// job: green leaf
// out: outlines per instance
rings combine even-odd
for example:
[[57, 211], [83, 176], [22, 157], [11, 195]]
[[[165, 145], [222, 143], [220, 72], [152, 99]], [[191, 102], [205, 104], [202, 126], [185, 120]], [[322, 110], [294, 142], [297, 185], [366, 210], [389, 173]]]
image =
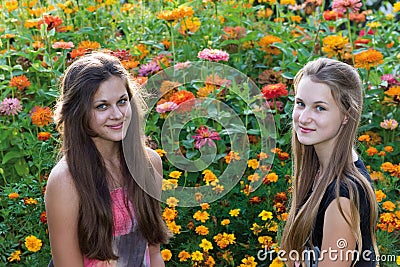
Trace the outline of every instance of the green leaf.
[[12, 150], [14, 151], [9, 151], [4, 157], [2, 161], [2, 164], [6, 164], [9, 160], [16, 158], [19, 158], [25, 156], [19, 151], [18, 151]]
[[27, 175], [29, 174], [29, 170], [28, 165], [25, 160], [24, 158], [23, 158], [18, 159], [18, 160], [14, 166], [15, 169], [18, 175], [23, 176]]

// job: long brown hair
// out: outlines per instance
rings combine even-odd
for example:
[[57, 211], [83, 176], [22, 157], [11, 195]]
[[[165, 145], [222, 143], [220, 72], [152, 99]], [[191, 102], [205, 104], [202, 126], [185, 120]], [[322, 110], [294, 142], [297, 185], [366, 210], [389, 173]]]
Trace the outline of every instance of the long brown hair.
[[[313, 194], [307, 199], [314, 180], [309, 177], [316, 177], [320, 165], [313, 145], [304, 145], [299, 142], [296, 132], [292, 130], [293, 174], [294, 175], [291, 207], [282, 237], [281, 248], [285, 251], [295, 250], [300, 253], [307, 247], [312, 247], [312, 235], [320, 203], [329, 184], [336, 179], [335, 184], [336, 200], [339, 205], [339, 210], [349, 226], [356, 241], [359, 254], [362, 248], [362, 239], [360, 225], [360, 198], [355, 181], [363, 188], [370, 206], [370, 232], [375, 253], [378, 253], [376, 244], [375, 227], [377, 216], [377, 205], [374, 192], [369, 181], [359, 172], [352, 159], [352, 149], [355, 144], [357, 129], [359, 124], [363, 106], [362, 85], [359, 75], [354, 68], [342, 62], [325, 58], [320, 58], [307, 64], [295, 75], [294, 86], [296, 92], [299, 83], [302, 78], [307, 77], [313, 82], [326, 84], [330, 87], [332, 95], [341, 112], [348, 117], [348, 122], [339, 130], [337, 141], [333, 150], [323, 179], [316, 185]], [[339, 200], [339, 191], [341, 182], [345, 184], [349, 190], [349, 194], [351, 205], [351, 213], [352, 221], [348, 221], [344, 215]], [[346, 178], [351, 176], [354, 181]]]
[[[138, 92], [133, 92], [133, 86], [129, 79], [129, 75], [117, 58], [103, 53], [94, 53], [80, 58], [68, 67], [61, 80], [61, 95], [57, 104], [56, 117], [57, 126], [63, 138], [62, 153], [66, 158], [70, 173], [79, 196], [78, 236], [80, 249], [86, 257], [101, 260], [114, 260], [118, 258], [114, 253], [112, 248], [113, 234], [113, 216], [112, 212], [110, 190], [107, 177], [111, 174], [107, 172], [103, 158], [92, 140], [96, 133], [89, 128], [90, 113], [93, 97], [102, 83], [114, 76], [120, 77], [124, 81], [131, 104], [132, 116], [123, 145], [120, 140], [120, 162], [123, 179], [123, 186], [127, 187], [126, 206], [129, 199], [132, 203], [138, 225], [141, 232], [150, 244], [168, 243], [169, 233], [162, 219], [159, 201], [145, 192], [157, 192], [154, 169], [145, 150], [143, 130], [140, 126], [142, 121], [141, 98]], [[133, 155], [129, 155], [133, 168], [129, 169], [125, 159], [128, 153], [124, 153], [123, 148]], [[145, 181], [146, 188], [142, 189], [134, 178], [139, 177]]]

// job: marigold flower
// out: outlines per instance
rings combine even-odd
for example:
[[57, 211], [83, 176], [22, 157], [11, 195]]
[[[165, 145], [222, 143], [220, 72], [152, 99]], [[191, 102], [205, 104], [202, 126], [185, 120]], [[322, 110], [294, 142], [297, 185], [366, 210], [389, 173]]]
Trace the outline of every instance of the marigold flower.
[[157, 152], [161, 158], [162, 157], [166, 154], [166, 151], [162, 149], [155, 149], [155, 152]]
[[393, 8], [393, 12], [395, 12], [395, 13], [400, 11], [400, 2], [396, 2], [398, 3], [394, 3]]
[[361, 142], [365, 141], [368, 142], [371, 140], [370, 136], [366, 134], [359, 136], [358, 140]]
[[345, 48], [348, 43], [348, 39], [344, 38], [340, 35], [332, 35], [325, 37], [323, 40], [323, 44], [322, 51], [328, 54], [328, 57], [336, 57], [339, 55], [343, 54]]
[[33, 124], [39, 127], [42, 127], [47, 125], [52, 121], [53, 115], [53, 114], [49, 107], [42, 107], [36, 106], [32, 109], [31, 113], [31, 117], [32, 121]]
[[187, 17], [191, 17], [194, 13], [194, 11], [192, 7], [185, 6], [181, 6], [177, 8], [172, 10], [165, 10], [159, 13], [158, 13], [157, 17], [158, 19], [162, 19], [168, 21], [178, 20]]
[[179, 105], [187, 101], [189, 101], [196, 98], [195, 97], [194, 94], [190, 92], [185, 90], [182, 90], [175, 93], [170, 97], [169, 101], [176, 103], [178, 105]]
[[270, 267], [284, 267], [285, 265], [283, 261], [278, 257], [276, 257], [269, 266]]
[[169, 177], [176, 179], [177, 179], [181, 176], [182, 172], [178, 171], [172, 171], [169, 175]]
[[38, 135], [38, 140], [41, 141], [46, 141], [51, 137], [51, 133], [47, 132], [39, 132]]
[[334, 11], [346, 13], [349, 10], [353, 12], [358, 12], [360, 9], [362, 5], [361, 1], [359, 0], [333, 0], [332, 7], [332, 8]]
[[288, 94], [287, 87], [286, 85], [282, 83], [277, 83], [279, 84], [270, 84], [266, 85], [262, 88], [261, 92], [266, 99], [272, 99], [277, 98], [281, 96], [287, 96]]
[[258, 160], [256, 159], [250, 159], [249, 161], [248, 159], [248, 164], [247, 164], [249, 168], [255, 169], [254, 170], [258, 168], [259, 164]]
[[277, 55], [281, 53], [280, 49], [275, 47], [270, 46], [273, 45], [275, 43], [281, 43], [282, 41], [282, 39], [278, 37], [271, 35], [267, 35], [260, 39], [261, 40], [257, 43], [260, 47], [260, 49], [264, 51], [268, 54]]
[[179, 200], [177, 198], [173, 197], [169, 197], [166, 201], [166, 203], [168, 206], [173, 208], [174, 207], [178, 206]]
[[31, 235], [25, 238], [25, 245], [28, 250], [32, 252], [36, 252], [40, 250], [42, 246], [42, 241], [36, 237], [32, 235]]
[[268, 236], [262, 236], [258, 237], [258, 242], [262, 245], [268, 249], [270, 249], [273, 243], [273, 241], [272, 237]]
[[234, 217], [238, 217], [238, 216], [240, 213], [240, 209], [233, 209], [229, 211], [230, 216]]
[[389, 201], [385, 201], [382, 205], [382, 208], [385, 210], [389, 211], [393, 211], [395, 210], [396, 206], [393, 202]]
[[36, 199], [30, 198], [25, 197], [24, 200], [24, 204], [27, 205], [37, 205], [38, 203], [38, 201]]
[[385, 146], [384, 148], [384, 152], [385, 151], [389, 153], [393, 152], [394, 150], [392, 146]]
[[[255, 262], [255, 258], [252, 256], [246, 256], [241, 262], [243, 263], [238, 266], [241, 267], [253, 267], [257, 266], [257, 262]], [[281, 1], [282, 3], [282, 0]]]
[[199, 247], [202, 248], [204, 252], [208, 252], [209, 250], [213, 249], [212, 243], [206, 239], [202, 239], [202, 241], [200, 245], [199, 243]]
[[180, 258], [180, 262], [185, 262], [191, 257], [189, 253], [184, 250], [182, 252], [181, 250], [179, 254], [178, 255], [179, 260]]
[[195, 232], [199, 235], [207, 235], [209, 233], [209, 229], [205, 226], [201, 225], [195, 228]]
[[229, 54], [226, 52], [221, 50], [215, 49], [210, 49], [206, 48], [198, 53], [198, 58], [208, 60], [211, 62], [228, 61], [229, 59]]
[[15, 250], [15, 251], [11, 253], [11, 255], [6, 259], [10, 262], [16, 261], [20, 261], [21, 260], [20, 258], [21, 254], [22, 254], [20, 250]]
[[16, 0], [13, 0], [5, 2], [5, 6], [8, 12], [11, 12], [17, 9], [18, 7], [18, 1]]
[[212, 238], [214, 239], [214, 240], [221, 249], [223, 249], [227, 247], [228, 245], [236, 243], [235, 240], [236, 239], [234, 235], [235, 234], [228, 234], [224, 232], [225, 233], [220, 233]]
[[165, 261], [169, 261], [172, 257], [172, 252], [168, 249], [164, 249], [162, 250], [161, 251], [161, 255], [163, 260]]
[[278, 178], [278, 175], [275, 173], [273, 172], [268, 174], [264, 177], [263, 182], [264, 184], [268, 184], [272, 182], [277, 182]]
[[266, 220], [271, 219], [273, 218], [272, 213], [272, 212], [267, 211], [263, 210], [263, 211], [257, 216], [262, 218], [261, 219], [265, 221]]
[[163, 212], [162, 214], [162, 218], [166, 221], [168, 222], [172, 221], [176, 218], [178, 214], [177, 210], [176, 210], [172, 208], [166, 207]]
[[40, 221], [45, 224], [47, 224], [47, 215], [46, 211], [43, 211], [40, 216]]
[[372, 156], [377, 154], [378, 152], [378, 150], [374, 147], [369, 147], [366, 151], [368, 156]]
[[222, 227], [223, 226], [228, 225], [230, 224], [230, 220], [228, 219], [223, 219], [221, 222]]
[[193, 216], [193, 218], [204, 223], [205, 221], [209, 219], [209, 213], [206, 211], [197, 211]]
[[376, 195], [377, 202], [381, 202], [385, 197], [386, 199], [386, 194], [381, 190], [377, 190], [379, 191], [375, 191], [375, 195]]
[[380, 123], [380, 126], [385, 129], [389, 130], [393, 130], [397, 128], [398, 126], [398, 122], [394, 119], [388, 119], [390, 120], [385, 119], [384, 121]]
[[174, 234], [180, 234], [181, 226], [176, 224], [176, 222], [174, 221], [170, 221], [172, 222], [166, 222], [168, 229]]
[[202, 172], [203, 176], [204, 174], [203, 179], [203, 181], [207, 182], [206, 183], [206, 185], [208, 185], [213, 182], [218, 180], [216, 175], [210, 170], [207, 169]]
[[28, 78], [24, 75], [19, 75], [21, 76], [15, 76], [11, 78], [9, 85], [12, 87], [17, 87], [18, 90], [22, 90], [30, 86], [31, 84]]
[[15, 199], [19, 197], [19, 194], [16, 192], [12, 192], [14, 193], [11, 193], [8, 195], [9, 199]]
[[382, 53], [378, 51], [373, 49], [370, 49], [354, 55], [355, 65], [356, 68], [364, 68], [368, 70], [372, 67], [378, 66], [378, 65], [383, 63], [383, 55]]
[[204, 254], [199, 251], [196, 251], [192, 253], [191, 256], [192, 261], [202, 261], [204, 260], [203, 255]]
[[0, 104], [0, 115], [16, 115], [21, 112], [23, 107], [22, 106], [20, 102], [17, 98], [5, 98]]

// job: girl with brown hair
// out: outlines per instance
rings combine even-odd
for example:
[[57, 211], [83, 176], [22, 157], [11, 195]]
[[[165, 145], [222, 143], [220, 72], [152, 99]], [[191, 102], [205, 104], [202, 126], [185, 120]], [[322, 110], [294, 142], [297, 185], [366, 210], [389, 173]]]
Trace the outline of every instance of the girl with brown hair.
[[361, 79], [354, 68], [342, 62], [325, 58], [321, 58], [308, 63], [299, 71], [294, 80], [295, 96], [295, 105], [293, 111], [292, 151], [294, 160], [293, 169], [294, 173], [292, 193], [292, 204], [282, 237], [281, 248], [289, 266], [376, 266], [375, 257], [378, 253], [376, 244], [375, 227], [377, 216], [377, 205], [375, 196], [367, 170], [355, 151], [354, 147], [363, 104]]
[[45, 199], [52, 255], [52, 264], [57, 267], [100, 266], [164, 266], [160, 251], [160, 243], [167, 243], [170, 235], [161, 217], [159, 198], [161, 194], [162, 168], [161, 160], [157, 153], [145, 147], [143, 137], [141, 107], [143, 103], [140, 94], [133, 86], [129, 79], [129, 75], [117, 58], [103, 53], [93, 53], [77, 60], [69, 66], [62, 77], [61, 86], [61, 96], [57, 105], [56, 122], [62, 137], [62, 158], [53, 169], [48, 180]]

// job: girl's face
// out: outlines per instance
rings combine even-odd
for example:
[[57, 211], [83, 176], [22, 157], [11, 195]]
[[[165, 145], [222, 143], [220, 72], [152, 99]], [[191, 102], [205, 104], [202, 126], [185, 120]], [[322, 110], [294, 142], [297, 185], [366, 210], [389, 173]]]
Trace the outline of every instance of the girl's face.
[[299, 141], [304, 145], [312, 145], [322, 147], [325, 149], [333, 149], [335, 143], [335, 139], [344, 121], [344, 116], [337, 105], [331, 93], [331, 91], [328, 85], [321, 83], [316, 83], [312, 81], [307, 77], [303, 77], [299, 83], [298, 86], [295, 98], [295, 106], [293, 112], [293, 125]]
[[90, 128], [97, 133], [97, 137], [93, 137], [96, 144], [105, 141], [111, 141], [113, 142], [120, 141], [125, 137], [129, 123], [130, 123], [132, 113], [129, 101], [128, 93], [123, 80], [116, 76], [114, 76], [109, 79], [101, 83], [93, 98], [90, 119]]

